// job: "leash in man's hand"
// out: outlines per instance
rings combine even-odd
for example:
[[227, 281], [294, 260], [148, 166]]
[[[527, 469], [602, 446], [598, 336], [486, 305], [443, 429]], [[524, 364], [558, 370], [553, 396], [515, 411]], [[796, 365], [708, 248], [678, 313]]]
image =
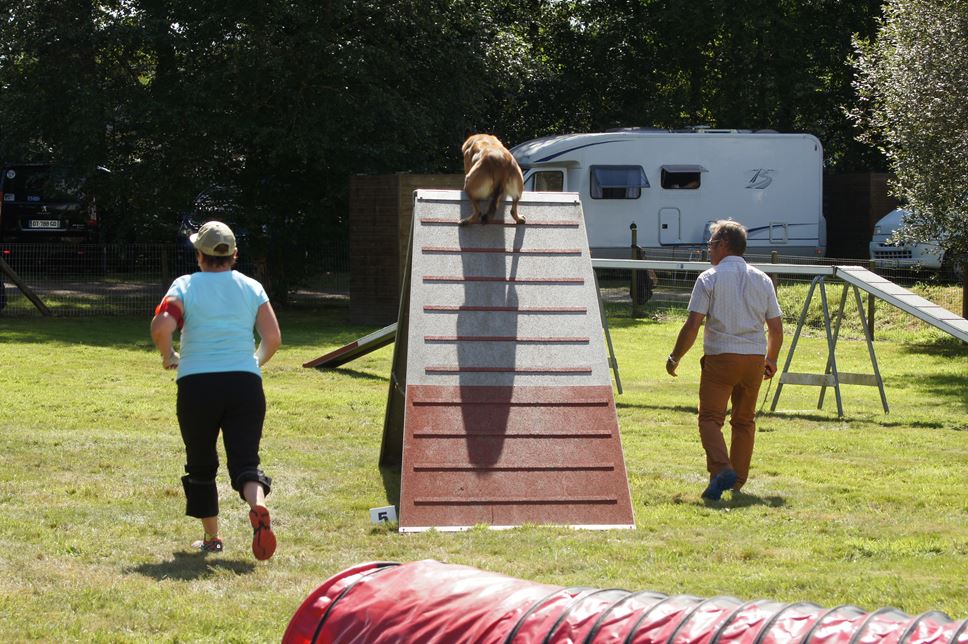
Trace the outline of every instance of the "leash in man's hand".
[[[760, 407], [756, 414], [757, 417], [759, 417], [762, 411], [770, 392], [771, 386], [772, 388], [773, 377], [770, 377], [768, 384], [768, 388], [761, 403]], [[775, 378], [775, 373], [774, 376]]]

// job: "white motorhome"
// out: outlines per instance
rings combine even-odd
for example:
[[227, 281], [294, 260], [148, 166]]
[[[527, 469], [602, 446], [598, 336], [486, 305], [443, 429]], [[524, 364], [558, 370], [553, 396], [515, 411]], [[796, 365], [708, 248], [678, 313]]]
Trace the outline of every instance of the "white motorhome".
[[578, 192], [582, 201], [592, 256], [629, 258], [631, 224], [636, 224], [638, 244], [650, 258], [694, 256], [708, 240], [708, 224], [714, 220], [731, 218], [742, 223], [748, 230], [748, 255], [768, 255], [775, 250], [782, 256], [822, 257], [826, 246], [826, 229], [822, 209], [822, 146], [814, 135], [698, 128], [682, 131], [631, 128], [605, 132], [551, 136], [524, 142], [511, 150], [525, 174], [525, 190]]

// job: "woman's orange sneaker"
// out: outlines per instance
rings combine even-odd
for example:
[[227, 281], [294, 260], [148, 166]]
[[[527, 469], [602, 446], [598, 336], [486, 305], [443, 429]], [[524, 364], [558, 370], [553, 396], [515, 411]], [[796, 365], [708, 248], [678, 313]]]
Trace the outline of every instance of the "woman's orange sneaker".
[[249, 519], [254, 531], [253, 533], [252, 550], [255, 557], [259, 560], [267, 560], [272, 556], [276, 548], [276, 538], [271, 529], [271, 524], [269, 512], [267, 508], [263, 506], [259, 506], [249, 511]]

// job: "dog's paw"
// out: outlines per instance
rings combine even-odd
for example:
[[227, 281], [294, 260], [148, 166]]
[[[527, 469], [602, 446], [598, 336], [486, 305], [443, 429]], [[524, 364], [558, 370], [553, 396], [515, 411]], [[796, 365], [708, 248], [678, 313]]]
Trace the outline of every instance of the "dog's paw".
[[516, 220], [516, 224], [519, 225], [527, 223], [525, 217], [521, 216]]

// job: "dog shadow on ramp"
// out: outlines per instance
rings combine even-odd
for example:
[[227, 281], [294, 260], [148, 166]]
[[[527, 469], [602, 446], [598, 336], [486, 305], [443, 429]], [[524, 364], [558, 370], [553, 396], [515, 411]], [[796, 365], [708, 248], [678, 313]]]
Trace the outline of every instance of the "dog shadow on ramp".
[[[484, 229], [480, 226], [461, 228], [459, 235], [460, 248], [483, 252], [466, 252], [461, 255], [462, 274], [467, 278], [479, 277], [483, 281], [466, 281], [463, 288], [463, 304], [456, 321], [458, 382], [462, 392], [483, 386], [488, 388], [486, 399], [461, 405], [461, 420], [465, 436], [465, 446], [469, 463], [481, 469], [482, 475], [490, 475], [489, 469], [500, 461], [504, 450], [510, 416], [517, 358], [520, 301], [515, 283], [520, 259], [518, 255], [483, 251], [493, 248], [505, 248], [505, 231], [498, 218], [498, 225]], [[525, 229], [517, 226], [509, 248], [521, 248], [525, 238]], [[492, 309], [490, 314], [480, 309]]]

